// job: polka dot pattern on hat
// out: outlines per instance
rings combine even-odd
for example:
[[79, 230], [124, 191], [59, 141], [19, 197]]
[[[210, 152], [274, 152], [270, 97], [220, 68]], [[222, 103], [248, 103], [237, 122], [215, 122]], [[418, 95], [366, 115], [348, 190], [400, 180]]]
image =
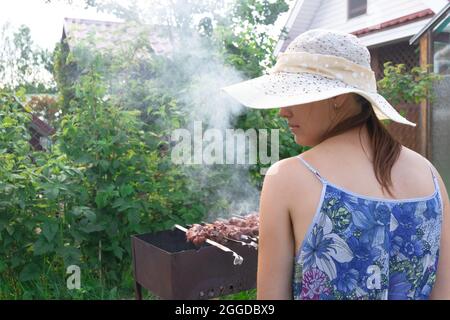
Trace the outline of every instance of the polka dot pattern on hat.
[[266, 95], [279, 95], [294, 96], [300, 94], [310, 94], [324, 92], [331, 89], [342, 88], [353, 88], [340, 80], [330, 79], [320, 75], [308, 73], [300, 73], [302, 74], [280, 72], [272, 75], [272, 81], [268, 82], [262, 80], [259, 84], [255, 83]]
[[328, 55], [332, 55], [341, 57], [365, 67], [370, 68], [370, 54], [368, 50], [355, 35], [343, 33], [322, 29], [313, 29], [315, 30], [310, 30], [300, 35], [290, 43], [285, 52], [304, 52]]

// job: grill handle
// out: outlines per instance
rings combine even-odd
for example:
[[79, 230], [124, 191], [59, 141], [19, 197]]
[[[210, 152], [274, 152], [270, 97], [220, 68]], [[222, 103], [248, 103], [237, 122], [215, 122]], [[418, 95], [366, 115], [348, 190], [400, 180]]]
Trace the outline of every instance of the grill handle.
[[[239, 255], [235, 252], [223, 245], [209, 239], [206, 239], [206, 242], [226, 252], [229, 252], [233, 254], [234, 258], [234, 265], [241, 265], [243, 262], [243, 257]], [[188, 230], [180, 225], [176, 224], [175, 223], [174, 227], [186, 233]]]

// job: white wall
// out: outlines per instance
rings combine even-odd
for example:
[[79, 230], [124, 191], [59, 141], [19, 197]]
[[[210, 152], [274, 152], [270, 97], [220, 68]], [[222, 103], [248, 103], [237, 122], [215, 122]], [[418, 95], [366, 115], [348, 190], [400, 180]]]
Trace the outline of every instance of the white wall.
[[337, 30], [347, 32], [352, 32], [403, 16], [430, 8], [419, 0], [367, 0], [367, 12], [366, 14], [347, 20], [347, 0], [325, 0], [318, 10], [312, 23], [309, 28], [323, 28]]
[[[308, 30], [316, 28], [322, 28], [336, 30], [350, 33], [364, 28], [369, 27], [397, 18], [429, 8], [427, 1], [415, 0], [367, 0], [367, 13], [351, 19], [347, 19], [347, 0], [298, 0], [302, 2], [300, 12], [290, 27], [288, 39], [281, 45], [277, 46], [275, 53], [278, 54], [279, 50], [284, 51], [290, 42], [298, 35]], [[362, 41], [368, 46], [374, 46], [397, 39], [395, 33], [402, 38], [406, 38], [415, 34], [423, 26], [431, 19], [427, 18], [420, 21], [409, 27], [403, 26], [397, 33], [394, 28], [381, 32], [371, 33], [366, 36], [361, 36]]]

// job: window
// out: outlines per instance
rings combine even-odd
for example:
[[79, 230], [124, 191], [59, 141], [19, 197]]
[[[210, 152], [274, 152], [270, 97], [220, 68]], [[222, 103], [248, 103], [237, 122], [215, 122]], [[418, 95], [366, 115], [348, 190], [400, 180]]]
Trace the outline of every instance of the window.
[[365, 14], [367, 11], [367, 0], [348, 0], [348, 19], [349, 19]]

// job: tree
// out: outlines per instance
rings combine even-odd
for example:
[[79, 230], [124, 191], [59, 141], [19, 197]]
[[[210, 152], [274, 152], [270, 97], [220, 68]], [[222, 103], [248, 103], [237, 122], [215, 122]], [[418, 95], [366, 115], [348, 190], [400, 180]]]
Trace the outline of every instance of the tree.
[[[271, 35], [271, 32], [278, 17], [289, 9], [288, 3], [284, 0], [276, 0], [275, 2], [267, 0], [236, 0], [235, 4], [225, 18], [219, 21], [216, 33], [216, 38], [222, 42], [222, 48], [226, 61], [244, 73], [245, 76], [252, 78], [262, 75], [265, 69], [271, 66], [275, 61], [273, 54], [277, 39], [277, 35]], [[284, 32], [280, 29], [280, 33]]]
[[0, 36], [0, 42], [2, 45], [0, 48], [0, 88], [8, 89], [12, 91], [20, 87], [24, 87], [28, 93], [41, 93], [54, 91], [54, 84], [51, 77], [52, 65], [52, 55], [48, 50], [44, 50], [35, 45], [31, 37], [31, 31], [27, 26], [21, 25], [17, 30], [13, 30], [10, 24], [7, 23], [2, 26]]

